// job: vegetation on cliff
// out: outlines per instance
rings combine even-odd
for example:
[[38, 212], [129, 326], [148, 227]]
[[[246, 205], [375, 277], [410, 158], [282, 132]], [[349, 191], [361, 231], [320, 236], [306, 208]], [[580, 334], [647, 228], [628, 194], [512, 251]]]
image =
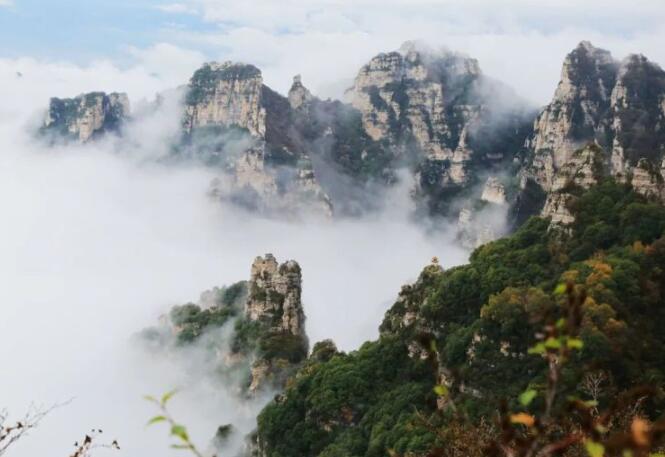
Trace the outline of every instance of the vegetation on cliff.
[[[494, 424], [503, 401], [506, 408], [519, 408], [522, 393], [533, 390], [533, 407], [542, 406], [548, 383], [548, 359], [542, 354], [531, 354], [542, 328], [565, 317], [566, 296], [557, 291], [557, 284], [567, 283], [573, 293], [580, 295], [578, 342], [560, 372], [560, 398], [579, 398], [595, 402], [598, 412], [607, 408], [618, 398], [639, 384], [660, 387], [665, 381], [665, 288], [665, 208], [635, 193], [629, 187], [607, 180], [578, 197], [572, 209], [578, 217], [568, 232], [549, 229], [549, 221], [533, 217], [513, 235], [481, 247], [472, 254], [469, 264], [444, 271], [435, 263], [425, 268], [415, 284], [404, 286], [395, 305], [386, 313], [379, 338], [348, 354], [336, 352], [320, 357], [313, 354], [282, 395], [264, 409], [258, 420], [257, 441], [264, 456], [379, 456], [391, 452], [403, 455], [453, 455], [453, 437], [481, 436], [480, 428], [485, 427], [488, 441], [501, 432]], [[662, 403], [642, 397], [627, 406], [622, 415], [656, 419], [663, 414]], [[450, 450], [449, 454], [427, 454], [436, 447]], [[441, 436], [451, 440], [446, 449]]]

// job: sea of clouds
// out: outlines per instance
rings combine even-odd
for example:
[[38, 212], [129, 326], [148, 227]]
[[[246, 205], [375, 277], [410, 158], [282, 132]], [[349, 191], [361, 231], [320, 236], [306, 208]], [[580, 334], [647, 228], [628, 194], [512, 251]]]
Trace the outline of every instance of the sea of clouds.
[[[193, 438], [204, 448], [220, 424], [233, 423], [241, 435], [252, 430], [257, 413], [269, 397], [244, 402], [212, 376], [209, 368], [192, 353], [165, 358], [144, 351], [133, 336], [142, 329], [155, 324], [170, 306], [196, 300], [205, 289], [247, 279], [253, 258], [271, 252], [281, 261], [296, 259], [302, 266], [307, 331], [312, 342], [330, 337], [347, 352], [378, 335], [377, 326], [403, 284], [413, 280], [434, 255], [446, 266], [464, 262], [467, 254], [444, 229], [428, 234], [421, 224], [410, 218], [411, 203], [405, 187], [396, 188], [386, 211], [359, 219], [299, 222], [269, 220], [210, 199], [206, 192], [215, 172], [195, 165], [168, 165], [160, 163], [179, 124], [180, 110], [175, 98], [170, 96], [157, 112], [143, 109], [156, 92], [174, 87], [174, 78], [161, 79], [140, 68], [119, 69], [105, 62], [84, 68], [29, 60], [0, 62], [0, 79], [4, 93], [0, 111], [0, 278], [2, 376], [0, 380], [2, 403], [16, 419], [33, 403], [46, 406], [74, 399], [50, 413], [42, 423], [10, 451], [12, 456], [67, 455], [90, 428], [101, 428], [107, 441], [118, 438], [122, 449], [116, 455], [141, 457], [167, 454], [169, 441], [164, 427], [145, 428], [146, 420], [156, 411], [141, 396], [181, 388], [173, 403], [175, 415], [189, 426]], [[69, 96], [92, 89], [128, 91], [138, 112], [122, 143], [111, 139], [88, 145], [48, 146], [33, 138], [51, 96]]]

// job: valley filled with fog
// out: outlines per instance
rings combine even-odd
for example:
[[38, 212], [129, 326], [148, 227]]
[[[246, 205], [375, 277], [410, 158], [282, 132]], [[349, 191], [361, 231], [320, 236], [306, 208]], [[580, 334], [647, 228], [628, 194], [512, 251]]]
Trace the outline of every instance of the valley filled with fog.
[[49, 147], [33, 137], [50, 95], [72, 95], [88, 88], [91, 75], [46, 66], [20, 77], [8, 71], [3, 75], [11, 91], [0, 109], [0, 205], [2, 212], [2, 236], [0, 240], [0, 300], [3, 304], [0, 333], [9, 344], [0, 345], [0, 356], [4, 362], [0, 390], [9, 393], [4, 404], [12, 414], [21, 414], [32, 403], [45, 406], [73, 400], [52, 412], [13, 452], [18, 457], [50, 453], [65, 455], [90, 427], [103, 429], [107, 438], [118, 438], [123, 456], [162, 455], [167, 444], [165, 430], [143, 427], [154, 411], [141, 397], [177, 388], [182, 390], [174, 401], [174, 412], [189, 426], [194, 439], [205, 444], [220, 424], [232, 423], [243, 432], [252, 431], [257, 413], [271, 394], [244, 401], [209, 376], [195, 352], [155, 358], [136, 343], [135, 334], [154, 324], [171, 306], [195, 300], [206, 289], [248, 279], [250, 265], [256, 256], [272, 252], [280, 262], [295, 258], [303, 269], [303, 297], [307, 332], [311, 343], [331, 337], [346, 352], [377, 336], [382, 316], [396, 298], [400, 285], [415, 280], [414, 275], [436, 255], [445, 267], [465, 262], [468, 255], [445, 226], [427, 230], [427, 224], [413, 220], [408, 178], [394, 189], [384, 210], [357, 219], [284, 221], [265, 218], [211, 199], [207, 193], [214, 173], [194, 164], [159, 163], [181, 114], [175, 97], [156, 111], [141, 117], [141, 98], [151, 100], [156, 90], [170, 87], [157, 87], [147, 74], [100, 71], [100, 75], [116, 74], [117, 79], [101, 85], [130, 91], [136, 98], [135, 117], [122, 143], [109, 139], [92, 144]]

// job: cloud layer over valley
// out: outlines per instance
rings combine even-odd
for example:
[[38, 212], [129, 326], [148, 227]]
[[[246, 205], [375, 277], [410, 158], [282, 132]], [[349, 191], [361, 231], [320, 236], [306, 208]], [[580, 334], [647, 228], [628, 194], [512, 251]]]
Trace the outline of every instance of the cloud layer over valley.
[[132, 335], [155, 322], [170, 306], [197, 299], [203, 289], [247, 279], [253, 257], [271, 251], [279, 260], [297, 259], [303, 268], [305, 313], [311, 342], [332, 337], [344, 351], [376, 336], [382, 314], [393, 301], [401, 284], [411, 280], [434, 254], [446, 265], [464, 262], [466, 254], [441, 232], [429, 236], [408, 219], [408, 198], [391, 198], [392, 208], [381, 214], [355, 221], [292, 223], [263, 219], [212, 201], [205, 196], [213, 173], [197, 166], [161, 166], [150, 160], [166, 152], [167, 139], [179, 121], [175, 105], [166, 103], [162, 113], [138, 118], [121, 150], [113, 140], [92, 145], [49, 148], [30, 137], [51, 95], [71, 95], [90, 89], [127, 90], [134, 100], [150, 99], [155, 91], [174, 86], [171, 79], [162, 80], [139, 68], [123, 70], [102, 63], [85, 69], [23, 60], [24, 75], [15, 74], [16, 62], [0, 61], [0, 77], [7, 94], [0, 110], [0, 207], [4, 215], [0, 238], [0, 274], [3, 278], [0, 358], [4, 361], [0, 390], [12, 415], [21, 414], [31, 402], [47, 405], [75, 397], [74, 402], [53, 412], [12, 454], [19, 457], [50, 452], [66, 456], [72, 444], [91, 427], [102, 427], [107, 438], [118, 438], [125, 456], [163, 455], [168, 443], [165, 430], [143, 428], [153, 410], [140, 397], [179, 386], [185, 390], [174, 401], [175, 413], [191, 427], [195, 440], [205, 444], [218, 425], [232, 422], [248, 432], [263, 400], [243, 404], [205, 375], [206, 367], [149, 357], [137, 348]]

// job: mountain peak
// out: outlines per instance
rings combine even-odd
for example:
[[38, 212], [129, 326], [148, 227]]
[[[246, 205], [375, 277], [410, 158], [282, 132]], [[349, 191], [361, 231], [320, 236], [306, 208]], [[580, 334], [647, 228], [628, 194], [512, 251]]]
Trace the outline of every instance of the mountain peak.
[[302, 84], [302, 79], [300, 74], [294, 76], [292, 85], [289, 91], [288, 95], [289, 103], [293, 109], [298, 109], [302, 107], [307, 105], [313, 98], [313, 97], [309, 90]]
[[[200, 70], [208, 70], [216, 73], [216, 78], [225, 80], [238, 79], [249, 79], [263, 76], [260, 70], [255, 65], [239, 62], [234, 62], [230, 61], [220, 62], [213, 61], [204, 64]], [[196, 78], [196, 72], [194, 76]]]

